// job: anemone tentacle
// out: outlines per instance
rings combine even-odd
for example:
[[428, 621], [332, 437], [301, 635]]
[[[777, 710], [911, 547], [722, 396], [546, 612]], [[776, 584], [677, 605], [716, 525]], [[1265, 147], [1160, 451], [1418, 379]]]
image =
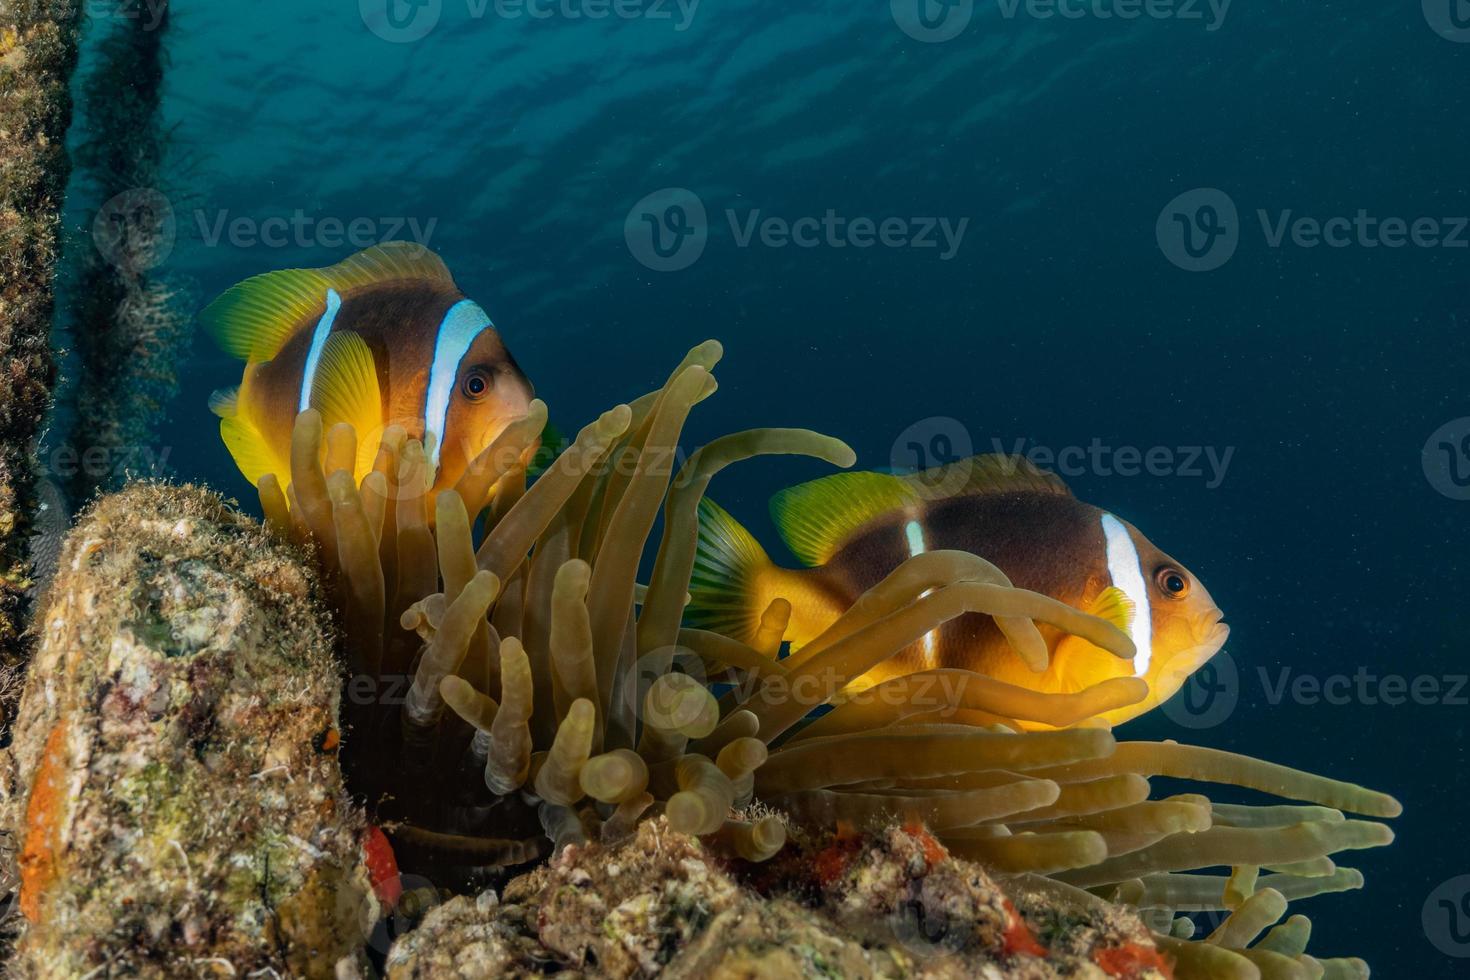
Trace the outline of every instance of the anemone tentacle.
[[[766, 610], [752, 644], [680, 625], [695, 565], [698, 505], [711, 481], [730, 465], [768, 454], [806, 455], [845, 468], [856, 460], [849, 446], [802, 429], [756, 429], [719, 438], [673, 469], [686, 418], [713, 391], [721, 347], [712, 341], [692, 350], [662, 388], [600, 415], [528, 485], [525, 474], [546, 409], [539, 402], [474, 461], [455, 489], [427, 499], [433, 480], [423, 444], [389, 429], [366, 478], [354, 482], [355, 434], [303, 412], [293, 434], [289, 493], [270, 475], [257, 487], [268, 522], [280, 535], [315, 546], [338, 599], [349, 680], [348, 774], [398, 844], [419, 859], [476, 876], [597, 835], [618, 840], [654, 813], [746, 861], [765, 861], [783, 849], [790, 825], [925, 821], [944, 846], [1022, 884], [1092, 903], [1104, 898], [1141, 909], [1183, 977], [1366, 976], [1360, 961], [1309, 957], [1305, 917], [1284, 918], [1290, 901], [1362, 886], [1360, 873], [1334, 865], [1333, 854], [1392, 841], [1386, 825], [1343, 816], [1393, 817], [1401, 807], [1385, 794], [1243, 756], [1171, 743], [1116, 742], [1100, 716], [1147, 697], [1147, 682], [1130, 676], [1067, 694], [1040, 694], [960, 669], [876, 674], [904, 648], [950, 618], [976, 612], [992, 616], [1023, 662], [1046, 665], [1039, 625], [1071, 634], [1125, 659], [1134, 655], [1132, 639], [1110, 623], [1013, 584], [988, 561], [958, 552], [922, 553], [906, 561], [798, 653], [781, 657], [791, 607], [778, 600]], [[1254, 806], [1213, 802], [1198, 792], [1151, 799], [1152, 775], [1255, 790], [1289, 802]], [[664, 519], [649, 586], [634, 580], [662, 507]], [[1188, 913], [1231, 913], [1208, 937], [1194, 941]], [[1228, 877], [1200, 873], [1218, 865], [1234, 869]], [[717, 680], [733, 685], [718, 698], [709, 687]], [[1022, 722], [1056, 729], [1024, 732]]]

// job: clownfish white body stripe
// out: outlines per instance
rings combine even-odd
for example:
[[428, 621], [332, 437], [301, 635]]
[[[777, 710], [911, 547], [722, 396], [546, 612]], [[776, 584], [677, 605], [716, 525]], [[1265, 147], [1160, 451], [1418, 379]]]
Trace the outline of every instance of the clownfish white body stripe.
[[[922, 523], [917, 520], [911, 520], [905, 526], [905, 535], [909, 550], [910, 558], [926, 553], [927, 549], [924, 531]], [[931, 631], [924, 636], [922, 642], [925, 655], [931, 662], [935, 659], [937, 652], [937, 631]], [[922, 595], [929, 595], [933, 590], [926, 590]]]
[[340, 294], [334, 289], [328, 289], [325, 297], [326, 309], [314, 328], [303, 373], [298, 411], [303, 412], [310, 408], [314, 383], [320, 364], [321, 357], [337, 314], [341, 307]]

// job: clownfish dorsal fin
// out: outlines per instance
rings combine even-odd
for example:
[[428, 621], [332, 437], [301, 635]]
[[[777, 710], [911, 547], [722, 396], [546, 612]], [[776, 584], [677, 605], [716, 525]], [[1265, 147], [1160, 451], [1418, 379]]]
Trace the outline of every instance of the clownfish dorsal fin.
[[770, 506], [772, 516], [786, 545], [806, 565], [815, 567], [827, 563], [860, 528], [876, 519], [920, 502], [922, 497], [905, 477], [873, 472], [840, 473], [784, 490], [773, 496]]
[[1109, 586], [1098, 595], [1085, 611], [1112, 624], [1125, 634], [1131, 634], [1131, 630], [1136, 613], [1136, 604], [1124, 591], [1116, 586]]
[[1013, 493], [1037, 493], [1071, 497], [1071, 491], [1060, 477], [1039, 468], [1022, 455], [987, 454], [971, 457], [905, 477], [925, 499], [943, 499], [973, 495]]
[[357, 253], [335, 265], [317, 269], [287, 269], [255, 276], [230, 287], [199, 314], [202, 325], [229, 355], [253, 363], [272, 360], [289, 339], [307, 324], [315, 325], [326, 309], [328, 289], [340, 292], [372, 284], [403, 280], [428, 280], [454, 284], [450, 273], [440, 258], [423, 246], [407, 242], [388, 242]]
[[771, 513], [786, 544], [809, 567], [824, 564], [861, 528], [877, 518], [930, 501], [985, 494], [1032, 492], [1070, 497], [1071, 492], [1059, 477], [1041, 470], [1022, 456], [979, 455], [905, 476], [873, 472], [840, 473], [779, 492], [771, 500]]
[[326, 342], [312, 386], [311, 397], [312, 406], [320, 411], [325, 432], [336, 424], [347, 423], [352, 425], [357, 435], [356, 477], [360, 480], [373, 465], [383, 424], [383, 410], [376, 361], [369, 346], [360, 334], [349, 331], [332, 333]]
[[340, 290], [362, 285], [399, 280], [429, 280], [453, 284], [452, 276], [442, 260], [426, 247], [411, 242], [391, 241], [358, 252], [332, 267], [322, 270]]

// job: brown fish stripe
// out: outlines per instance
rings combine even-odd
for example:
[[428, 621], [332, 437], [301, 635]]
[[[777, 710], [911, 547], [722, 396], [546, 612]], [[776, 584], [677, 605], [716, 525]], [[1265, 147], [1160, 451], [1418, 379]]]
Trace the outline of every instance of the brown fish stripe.
[[[979, 555], [1002, 569], [1016, 587], [1044, 593], [1076, 606], [1109, 585], [1100, 521], [1103, 511], [1067, 495], [1023, 492], [965, 496], [919, 504], [915, 514], [887, 515], [867, 525], [813, 576], [844, 610], [912, 555], [907, 525], [916, 520], [922, 530], [925, 551], [956, 550]], [[1004, 638], [989, 616], [965, 615], [939, 628], [933, 648], [941, 665], [976, 668], [975, 652], [1003, 648]], [[900, 661], [918, 661], [920, 650], [918, 645], [900, 655]]]
[[[424, 383], [438, 328], [449, 308], [465, 297], [450, 284], [432, 281], [400, 281], [357, 287], [344, 294], [330, 333], [351, 332], [360, 334], [373, 352], [384, 409], [384, 420], [405, 424], [413, 438], [421, 438]], [[326, 294], [316, 317], [296, 324], [291, 337], [275, 358], [258, 366], [251, 381], [261, 404], [269, 407], [258, 417], [268, 437], [288, 439], [297, 412], [306, 362], [316, 326], [326, 309]]]

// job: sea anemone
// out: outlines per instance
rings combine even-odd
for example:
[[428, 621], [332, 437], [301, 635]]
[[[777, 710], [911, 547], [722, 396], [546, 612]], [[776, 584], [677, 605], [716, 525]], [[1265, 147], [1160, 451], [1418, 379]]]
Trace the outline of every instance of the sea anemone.
[[[1395, 817], [1400, 804], [1384, 794], [1234, 754], [1172, 743], [1117, 742], [1097, 716], [1141, 698], [1138, 678], [1115, 679], [1072, 694], [1037, 694], [964, 670], [930, 670], [892, 678], [856, 695], [848, 685], [949, 620], [971, 612], [993, 616], [1023, 660], [1044, 668], [1047, 650], [1036, 624], [1049, 624], [1123, 658], [1134, 655], [1130, 639], [1110, 623], [1011, 584], [998, 569], [974, 555], [937, 551], [908, 560], [798, 654], [781, 656], [790, 606], [779, 599], [766, 610], [753, 643], [679, 626], [695, 568], [698, 506], [713, 476], [732, 463], [763, 454], [801, 454], [849, 467], [855, 456], [844, 443], [803, 429], [757, 429], [717, 439], [674, 471], [680, 434], [693, 406], [713, 393], [717, 342], [693, 349], [662, 389], [608, 411], [584, 429], [527, 489], [526, 471], [547, 413], [540, 402], [485, 449], [454, 490], [426, 498], [431, 481], [423, 446], [394, 428], [382, 433], [372, 470], [358, 481], [360, 441], [348, 425], [323, 433], [319, 414], [304, 412], [294, 430], [289, 488], [267, 475], [258, 487], [268, 521], [280, 534], [315, 543], [339, 599], [348, 667], [348, 773], [408, 861], [471, 877], [536, 858], [550, 845], [626, 835], [645, 814], [663, 813], [676, 831], [708, 837], [736, 858], [759, 862], [782, 850], [789, 826], [882, 825], [921, 819], [949, 851], [1042, 890], [1062, 891], [1079, 901], [1107, 899], [1144, 909], [1183, 977], [1362, 976], [1361, 962], [1307, 957], [1305, 919], [1295, 915], [1257, 941], [1294, 899], [1360, 886], [1361, 875], [1333, 865], [1332, 854], [1391, 842], [1387, 826], [1343, 816]], [[1193, 793], [1150, 799], [1153, 775], [1247, 788], [1307, 805], [1226, 805]], [[1231, 910], [1220, 928], [1198, 943], [1178, 912]], [[662, 536], [646, 590], [635, 579], [662, 505]], [[1053, 731], [1021, 732], [1021, 721], [1053, 726]], [[750, 818], [753, 798], [775, 812]], [[1215, 867], [1231, 868], [1228, 877], [1192, 873]]]

